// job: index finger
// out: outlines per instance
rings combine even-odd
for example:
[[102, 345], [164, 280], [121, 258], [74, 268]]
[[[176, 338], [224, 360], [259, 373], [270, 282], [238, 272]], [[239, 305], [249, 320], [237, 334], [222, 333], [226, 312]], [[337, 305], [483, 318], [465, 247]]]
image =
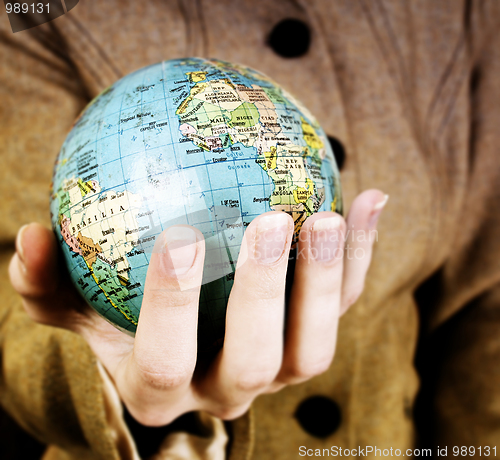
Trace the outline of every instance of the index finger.
[[195, 366], [197, 354], [197, 325], [199, 294], [201, 285], [205, 248], [203, 236], [200, 231], [193, 227], [180, 225], [171, 227], [163, 232], [157, 242], [149, 263], [140, 315], [135, 340], [133, 352], [123, 369], [119, 384], [123, 385], [121, 393], [126, 398], [128, 393], [134, 395], [128, 402], [127, 406], [133, 415], [140, 421], [145, 419], [149, 424], [165, 424], [170, 417], [175, 418], [177, 406], [185, 400]]

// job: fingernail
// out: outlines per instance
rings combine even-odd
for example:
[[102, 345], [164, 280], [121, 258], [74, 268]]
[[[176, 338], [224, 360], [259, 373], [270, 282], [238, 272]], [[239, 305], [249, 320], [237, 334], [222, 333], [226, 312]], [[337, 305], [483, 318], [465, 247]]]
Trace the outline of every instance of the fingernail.
[[341, 237], [339, 230], [341, 223], [341, 218], [336, 216], [316, 220], [314, 223], [311, 234], [311, 254], [314, 260], [321, 262], [327, 262], [331, 260], [335, 257]]
[[164, 268], [170, 275], [180, 276], [185, 275], [192, 266], [196, 258], [197, 248], [196, 244], [197, 240], [197, 236], [195, 231], [189, 227], [178, 226], [174, 226], [167, 229], [164, 236], [166, 244], [167, 253], [162, 258]]
[[16, 241], [16, 251], [24, 269], [25, 258], [24, 260], [24, 248], [22, 244], [23, 234], [26, 229], [28, 226], [28, 224], [24, 224], [19, 230], [17, 234]]
[[281, 213], [273, 215], [265, 216], [261, 218], [258, 224], [256, 235], [256, 241], [254, 255], [255, 259], [264, 264], [270, 264], [279, 260], [283, 254], [286, 248], [287, 238], [289, 227], [289, 221], [288, 216], [284, 213]]
[[368, 223], [368, 227], [370, 230], [375, 228], [376, 226], [381, 213], [389, 198], [389, 194], [385, 194], [383, 199], [374, 206], [369, 218]]

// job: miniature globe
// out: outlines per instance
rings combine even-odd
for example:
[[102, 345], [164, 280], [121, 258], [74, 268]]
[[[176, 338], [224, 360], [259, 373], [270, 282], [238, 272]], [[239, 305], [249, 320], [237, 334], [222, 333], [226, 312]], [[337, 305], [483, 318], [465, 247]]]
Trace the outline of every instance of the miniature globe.
[[304, 220], [315, 212], [327, 210], [343, 212], [339, 174], [329, 142], [316, 120], [302, 104], [265, 75], [246, 67], [217, 60], [189, 58], [162, 62], [139, 70], [122, 78], [95, 98], [80, 115], [62, 146], [55, 165], [51, 197], [51, 217], [71, 279], [88, 304], [119, 329], [134, 335], [138, 323], [148, 264], [157, 236], [170, 225], [183, 224], [196, 226], [205, 236], [206, 256], [199, 306], [198, 347], [201, 351], [220, 345], [224, 332], [226, 305], [233, 282], [237, 258], [245, 229], [256, 216], [271, 210], [288, 212], [295, 221], [295, 242]]

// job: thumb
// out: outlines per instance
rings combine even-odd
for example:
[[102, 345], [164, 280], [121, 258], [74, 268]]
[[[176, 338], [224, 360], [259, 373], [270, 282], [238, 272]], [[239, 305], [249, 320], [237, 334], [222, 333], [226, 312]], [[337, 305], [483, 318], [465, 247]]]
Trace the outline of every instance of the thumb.
[[69, 283], [63, 283], [63, 278], [58, 266], [57, 253], [57, 243], [56, 238], [52, 231], [37, 223], [31, 223], [20, 228], [16, 240], [16, 252], [12, 258], [9, 267], [10, 280], [14, 288], [22, 297], [24, 307], [30, 318], [39, 323], [73, 330], [77, 325], [76, 317], [81, 316], [74, 307], [84, 307], [84, 302]]

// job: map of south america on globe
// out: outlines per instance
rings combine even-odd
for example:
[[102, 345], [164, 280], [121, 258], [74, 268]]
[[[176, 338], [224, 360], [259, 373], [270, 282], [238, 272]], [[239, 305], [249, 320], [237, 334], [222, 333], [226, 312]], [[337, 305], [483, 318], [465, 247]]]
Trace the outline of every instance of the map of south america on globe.
[[148, 264], [157, 237], [165, 229], [174, 224], [194, 225], [203, 233], [206, 243], [206, 255], [199, 313], [199, 349], [209, 348], [221, 340], [224, 333], [225, 311], [244, 231], [254, 217], [271, 210], [286, 211], [295, 221], [294, 242], [305, 219], [315, 212], [326, 210], [343, 212], [338, 171], [326, 136], [315, 119], [305, 107], [266, 76], [249, 68], [221, 61], [190, 58], [167, 61], [142, 69], [121, 79], [92, 101], [77, 120], [61, 149], [54, 172], [51, 205], [52, 221], [62, 246], [72, 280], [85, 299], [103, 316], [125, 332], [134, 333], [137, 326]]

